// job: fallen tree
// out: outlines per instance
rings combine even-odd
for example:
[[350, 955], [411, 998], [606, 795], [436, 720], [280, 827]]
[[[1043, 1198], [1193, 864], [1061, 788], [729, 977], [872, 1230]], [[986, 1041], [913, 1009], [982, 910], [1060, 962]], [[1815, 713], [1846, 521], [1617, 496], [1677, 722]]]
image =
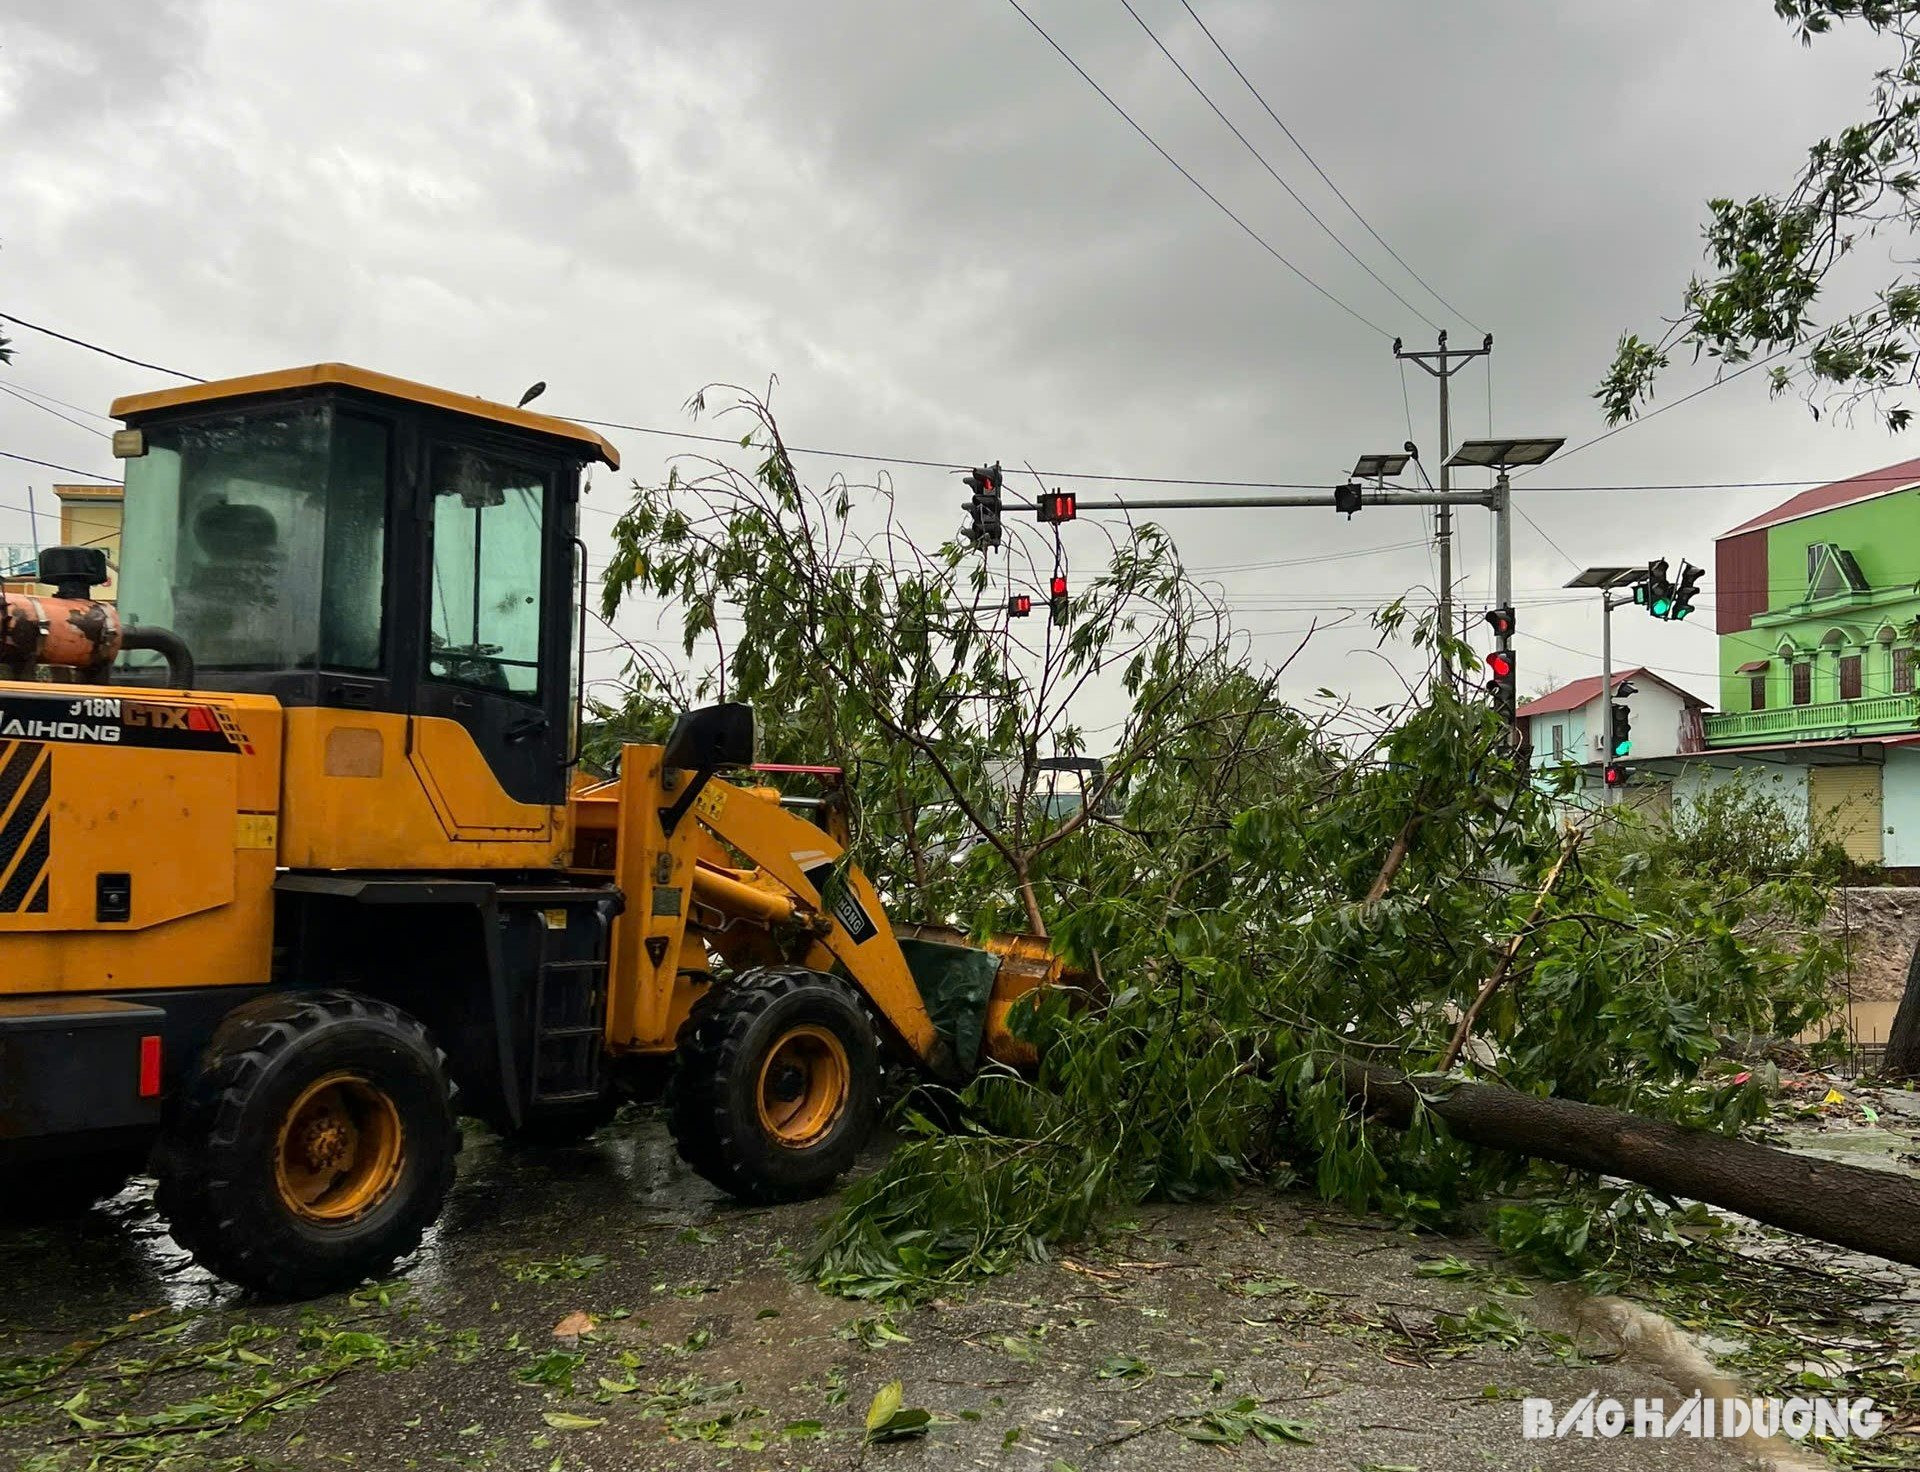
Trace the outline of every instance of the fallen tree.
[[1814, 1239], [1910, 1265], [1920, 1265], [1920, 1179], [1800, 1155], [1752, 1142], [1570, 1100], [1532, 1096], [1502, 1086], [1438, 1078], [1414, 1079], [1389, 1069], [1349, 1060], [1341, 1064], [1347, 1094], [1366, 1115], [1403, 1129], [1414, 1125], [1422, 1109], [1441, 1120], [1454, 1137], [1478, 1145], [1633, 1181], [1665, 1195], [1693, 1198]]
[[[1112, 534], [1092, 575], [1066, 572], [1069, 541], [1087, 551], [1094, 526], [1053, 538], [1009, 523], [1002, 553], [916, 546], [886, 486], [805, 488], [766, 405], [746, 399], [755, 470], [727, 467], [636, 492], [602, 585], [606, 615], [641, 591], [681, 602], [692, 684], [756, 702], [779, 756], [849, 767], [855, 850], [896, 916], [1042, 934], [1097, 985], [1089, 998], [1048, 997], [1023, 1022], [1040, 1060], [1034, 1077], [988, 1072], [963, 1090], [958, 1132], [916, 1121], [889, 1163], [850, 1190], [813, 1258], [821, 1279], [849, 1293], [914, 1293], [1037, 1255], [1137, 1201], [1218, 1195], [1249, 1179], [1305, 1181], [1323, 1197], [1425, 1226], [1452, 1226], [1475, 1198], [1528, 1196], [1577, 1244], [1588, 1184], [1529, 1164], [1554, 1159], [1824, 1235], [1880, 1210], [1810, 1205], [1814, 1180], [1889, 1188], [1738, 1144], [1739, 1131], [1768, 1112], [1767, 1069], [1745, 1069], [1722, 1050], [1727, 1037], [1794, 1037], [1831, 1010], [1837, 948], [1816, 929], [1831, 888], [1777, 812], [1719, 791], [1660, 829], [1615, 813], [1576, 843], [1566, 831], [1567, 807], [1515, 763], [1508, 726], [1435, 667], [1473, 668], [1472, 649], [1393, 604], [1373, 621], [1406, 681], [1405, 699], [1369, 707], [1289, 686], [1183, 568], [1173, 543], [1151, 525]], [[1408, 1110], [1399, 1130], [1357, 1105], [1342, 1058], [1400, 1077], [1448, 1076], [1458, 1104]], [[1015, 616], [1049, 568], [1079, 590], [1045, 622]], [[1075, 795], [1053, 785], [1059, 757], [1097, 772]], [[612, 720], [649, 720], [644, 672], [640, 691]], [[1744, 1187], [1715, 1155], [1769, 1168]], [[1555, 1120], [1640, 1121], [1564, 1133]]]

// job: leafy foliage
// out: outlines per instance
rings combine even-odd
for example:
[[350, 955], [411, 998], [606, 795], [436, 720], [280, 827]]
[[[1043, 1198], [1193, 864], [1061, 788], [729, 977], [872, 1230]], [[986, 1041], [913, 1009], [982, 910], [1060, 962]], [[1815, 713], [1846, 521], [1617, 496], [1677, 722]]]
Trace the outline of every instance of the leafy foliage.
[[1920, 4], [1913, 0], [1774, 0], [1774, 9], [1808, 43], [1849, 22], [1889, 39], [1898, 49], [1898, 60], [1874, 74], [1869, 114], [1861, 121], [1813, 144], [1795, 181], [1784, 192], [1710, 200], [1704, 232], [1712, 274], [1690, 280], [1679, 313], [1656, 341], [1623, 333], [1612, 365], [1596, 392], [1610, 424], [1631, 419], [1651, 399], [1656, 379], [1681, 348], [1728, 366], [1768, 363], [1775, 394], [1798, 386], [1818, 413], [1834, 399], [1845, 408], [1871, 400], [1891, 431], [1906, 428], [1912, 411], [1889, 395], [1914, 383], [1920, 328], [1920, 279], [1903, 272], [1876, 288], [1868, 304], [1841, 311], [1822, 327], [1815, 314], [1835, 270], [1865, 241], [1885, 231], [1910, 234], [1920, 222]]
[[[901, 529], [890, 485], [856, 488], [837, 477], [821, 492], [802, 485], [767, 403], [739, 390], [736, 397], [722, 412], [746, 417], [759, 466], [751, 476], [723, 462], [694, 459], [695, 475], [637, 489], [603, 579], [603, 613], [608, 619], [638, 591], [676, 599], [683, 610], [682, 649], [689, 657], [711, 645], [715, 662], [686, 690], [647, 661], [628, 670], [636, 693], [625, 709], [603, 712], [604, 724], [657, 725], [666, 697], [723, 697], [755, 704], [767, 760], [834, 764], [846, 770], [862, 867], [887, 896], [908, 896], [927, 918], [957, 916], [987, 927], [1013, 917], [1040, 934], [1077, 834], [1125, 787], [1148, 751], [1195, 719], [1178, 714], [1193, 683], [1225, 675], [1225, 617], [1185, 576], [1163, 531], [1138, 526], [1110, 546], [1107, 566], [1074, 594], [1068, 619], [1016, 623], [1006, 608], [1010, 589], [1033, 588], [1067, 566], [1061, 550], [1013, 527], [997, 570], [955, 542], [924, 551]], [[1046, 758], [1085, 756], [1088, 742], [1072, 711], [1105, 680], [1123, 686], [1131, 714], [1099, 765], [1075, 790], [1059, 791]]]
[[[1517, 772], [1506, 728], [1483, 701], [1431, 677], [1393, 706], [1357, 711], [1320, 692], [1320, 715], [1278, 696], [1283, 672], [1249, 668], [1223, 615], [1196, 591], [1158, 528], [1129, 528], [1062, 627], [1021, 639], [1005, 619], [1005, 585], [954, 544], [927, 553], [900, 531], [886, 489], [802, 488], [765, 404], [743, 397], [761, 464], [637, 492], [604, 586], [608, 613], [634, 588], [682, 600], [688, 654], [714, 640], [718, 659], [695, 684], [756, 702], [779, 758], [836, 761], [852, 773], [855, 852], [901, 920], [962, 917], [981, 930], [1025, 922], [1089, 979], [1080, 993], [1048, 992], [1017, 1021], [1040, 1055], [1032, 1076], [990, 1069], [960, 1093], [957, 1130], [909, 1115], [905, 1144], [849, 1192], [808, 1263], [823, 1283], [847, 1294], [890, 1301], [1012, 1266], [1093, 1229], [1105, 1211], [1142, 1200], [1214, 1197], [1250, 1176], [1303, 1179], [1325, 1198], [1439, 1224], [1478, 1196], [1532, 1185], [1524, 1160], [1462, 1145], [1423, 1112], [1405, 1132], [1373, 1126], [1351, 1102], [1341, 1065], [1356, 1058], [1419, 1074], [1436, 1068], [1472, 1006], [1460, 1069], [1519, 1087], [1731, 1132], [1766, 1107], [1762, 1088], [1715, 1063], [1720, 1031], [1792, 1035], [1824, 1011], [1836, 955], [1818, 936], [1789, 945], [1824, 910], [1825, 885], [1800, 852], [1761, 845], [1758, 820], [1719, 808], [1671, 837], [1625, 826], [1584, 844], [1568, 838], [1565, 805]], [[1042, 802], [1041, 741], [1087, 750], [1072, 716], [1091, 691], [1125, 707], [1096, 786], [1065, 809]], [[1376, 617], [1380, 637], [1471, 671], [1473, 651], [1392, 606]], [[1744, 823], [1752, 864], [1690, 860]]]

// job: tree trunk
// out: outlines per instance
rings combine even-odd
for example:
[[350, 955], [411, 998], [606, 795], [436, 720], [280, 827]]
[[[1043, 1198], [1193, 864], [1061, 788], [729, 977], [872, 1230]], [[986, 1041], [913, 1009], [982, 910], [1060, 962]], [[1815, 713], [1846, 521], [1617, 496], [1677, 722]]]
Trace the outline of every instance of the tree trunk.
[[[1500, 1086], [1435, 1079], [1418, 1080], [1427, 1108], [1461, 1139], [1641, 1183], [1663, 1194], [1696, 1199], [1808, 1237], [1920, 1267], [1920, 1179], [1830, 1162], [1575, 1101], [1540, 1098]], [[1343, 1063], [1346, 1088], [1371, 1114], [1401, 1128], [1412, 1122], [1417, 1096], [1414, 1080], [1388, 1069], [1349, 1060]]]
[[1882, 1069], [1889, 1077], [1905, 1079], [1920, 1076], [1920, 942], [1916, 944], [1910, 960], [1905, 989], [1888, 1035]]

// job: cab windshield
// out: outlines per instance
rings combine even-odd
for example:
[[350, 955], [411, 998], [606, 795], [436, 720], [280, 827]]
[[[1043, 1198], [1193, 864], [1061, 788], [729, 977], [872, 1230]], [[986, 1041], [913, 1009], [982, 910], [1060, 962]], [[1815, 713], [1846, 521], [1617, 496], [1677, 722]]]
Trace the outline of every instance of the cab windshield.
[[384, 424], [316, 404], [240, 413], [146, 429], [146, 453], [126, 463], [124, 555], [119, 587], [119, 611], [129, 623], [168, 627], [182, 637], [202, 670], [333, 669], [369, 673], [381, 668], [388, 434]]

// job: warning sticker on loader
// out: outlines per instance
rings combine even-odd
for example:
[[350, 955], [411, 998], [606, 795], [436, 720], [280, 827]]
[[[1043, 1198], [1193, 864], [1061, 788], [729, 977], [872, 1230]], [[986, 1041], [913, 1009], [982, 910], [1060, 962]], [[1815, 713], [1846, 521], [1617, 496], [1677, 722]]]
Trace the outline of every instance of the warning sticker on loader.
[[226, 710], [212, 706], [106, 696], [49, 696], [9, 694], [0, 697], [0, 739], [251, 754], [252, 747], [243, 730]]
[[878, 934], [878, 928], [851, 887], [835, 875], [835, 866], [830, 862], [803, 871], [803, 876], [821, 895], [823, 904], [843, 927], [856, 945], [863, 944]]

